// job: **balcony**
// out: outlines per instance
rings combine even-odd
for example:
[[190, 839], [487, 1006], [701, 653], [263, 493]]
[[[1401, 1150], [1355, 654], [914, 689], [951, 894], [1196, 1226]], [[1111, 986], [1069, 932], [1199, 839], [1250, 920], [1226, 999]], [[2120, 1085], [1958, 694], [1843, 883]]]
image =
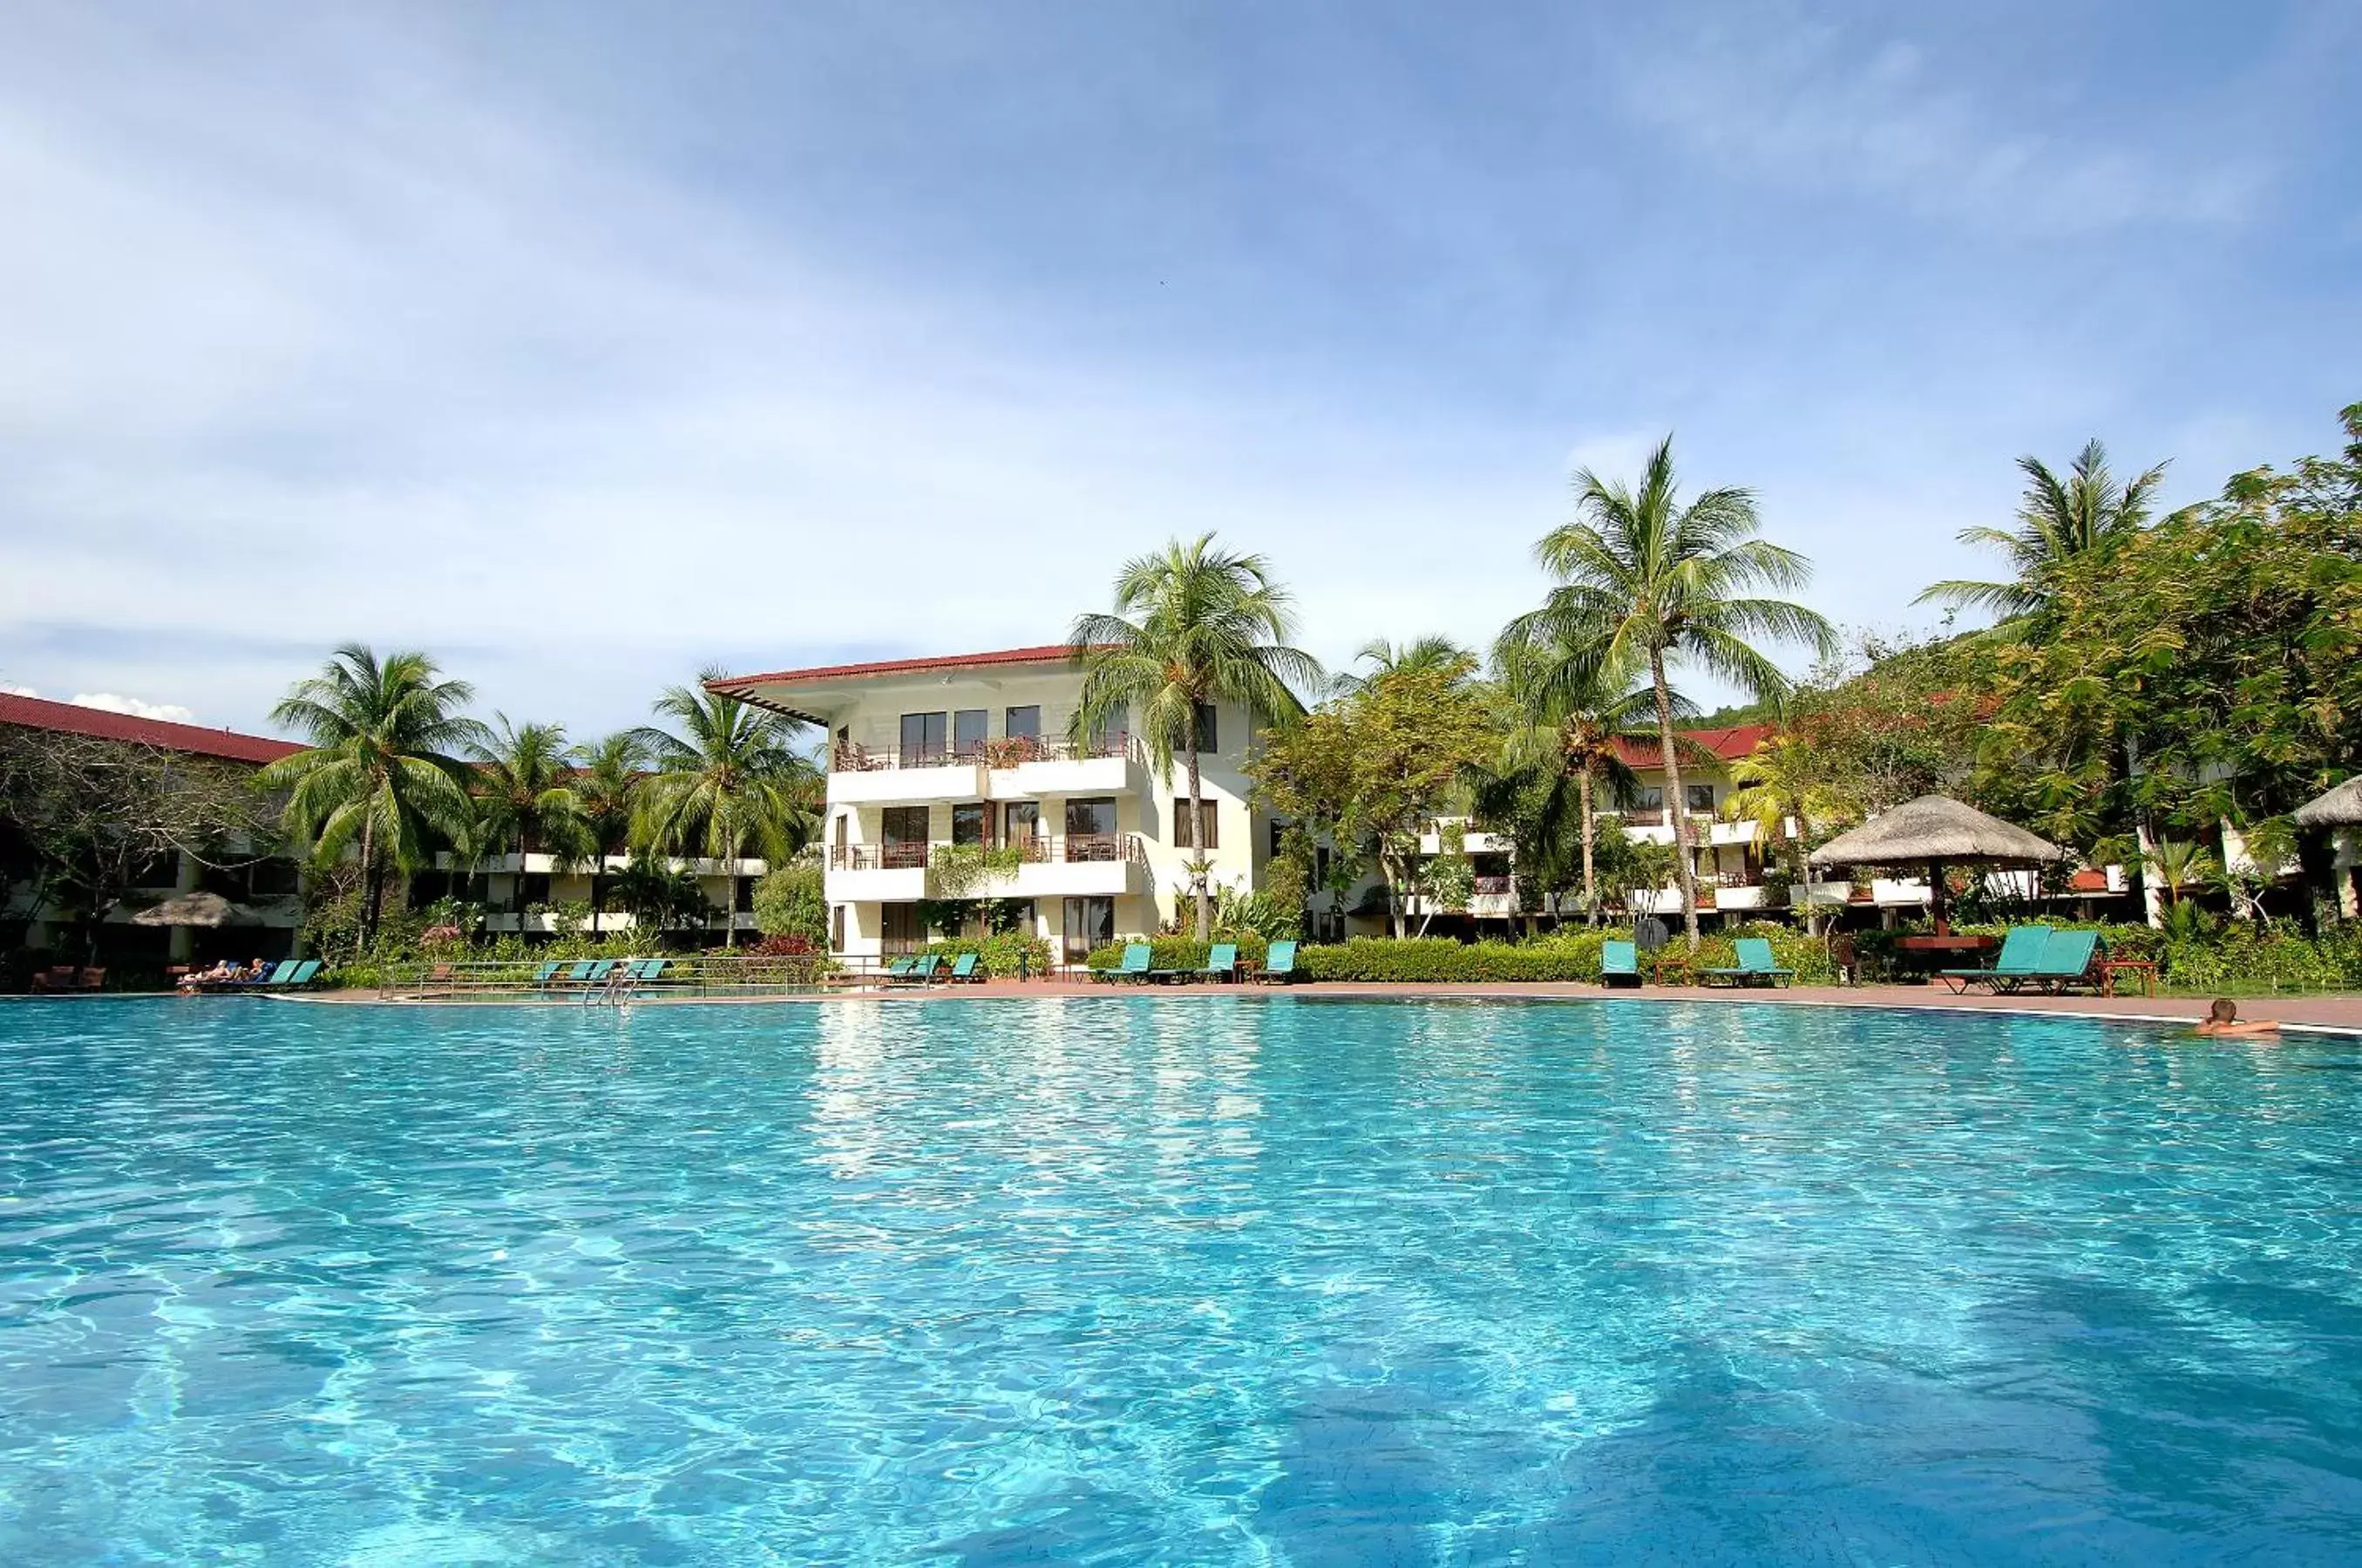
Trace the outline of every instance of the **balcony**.
[[1135, 736], [1119, 734], [1077, 744], [1021, 736], [999, 738], [958, 749], [840, 746], [832, 759], [828, 793], [830, 804], [915, 804], [989, 800], [1019, 800], [1064, 795], [1100, 796], [1146, 789], [1146, 756]]
[[[968, 899], [1051, 899], [1066, 897], [1136, 895], [1151, 890], [1151, 877], [1142, 839], [1135, 834], [1039, 835], [1016, 842], [1019, 861], [1013, 870], [987, 869], [957, 895]], [[939, 876], [930, 868], [937, 852], [954, 847], [939, 842], [837, 845], [831, 849], [826, 871], [825, 894], [831, 902], [905, 901], [947, 897]]]

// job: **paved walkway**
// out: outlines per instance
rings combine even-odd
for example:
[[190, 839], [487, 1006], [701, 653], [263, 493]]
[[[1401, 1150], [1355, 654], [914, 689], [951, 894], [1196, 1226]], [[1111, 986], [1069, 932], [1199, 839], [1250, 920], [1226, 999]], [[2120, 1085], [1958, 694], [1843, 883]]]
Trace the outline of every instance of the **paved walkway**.
[[[1397, 999], [1474, 999], [1516, 1001], [1601, 1001], [1738, 1003], [2050, 1014], [2187, 1023], [2206, 1016], [2205, 999], [1954, 995], [1938, 987], [1896, 986], [1716, 988], [1652, 986], [1611, 991], [1588, 983], [1443, 984], [1306, 983], [1285, 988], [1192, 985], [1120, 987], [1103, 983], [1037, 980], [805, 994], [707, 998], [640, 994], [631, 1005], [807, 1003], [849, 1000], [902, 1002], [1121, 994], [1289, 996]], [[2362, 992], [2240, 999], [2242, 1019], [2277, 1019], [2288, 1029], [2362, 1033]], [[459, 996], [433, 999], [422, 1005], [580, 1005], [573, 997], [559, 1001]], [[295, 1002], [368, 1002], [379, 999], [373, 991], [349, 991], [276, 998]]]

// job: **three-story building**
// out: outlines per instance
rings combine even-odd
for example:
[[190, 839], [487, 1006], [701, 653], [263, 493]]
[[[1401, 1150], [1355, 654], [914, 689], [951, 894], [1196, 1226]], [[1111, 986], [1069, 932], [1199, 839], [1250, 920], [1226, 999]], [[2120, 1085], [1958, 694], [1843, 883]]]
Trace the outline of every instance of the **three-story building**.
[[988, 900], [1050, 943], [1065, 963], [1119, 935], [1146, 934], [1177, 916], [1202, 870], [1211, 887], [1253, 888], [1270, 848], [1268, 822], [1250, 803], [1243, 767], [1253, 734], [1251, 714], [1226, 702], [1201, 707], [1197, 719], [1203, 815], [1193, 823], [1179, 756], [1167, 774], [1120, 714], [1081, 734], [1074, 728], [1083, 674], [1065, 645], [833, 666], [723, 678], [709, 686], [824, 730], [829, 787], [822, 836], [832, 950], [849, 958], [889, 956], [924, 945], [930, 915], [949, 900], [975, 909]]

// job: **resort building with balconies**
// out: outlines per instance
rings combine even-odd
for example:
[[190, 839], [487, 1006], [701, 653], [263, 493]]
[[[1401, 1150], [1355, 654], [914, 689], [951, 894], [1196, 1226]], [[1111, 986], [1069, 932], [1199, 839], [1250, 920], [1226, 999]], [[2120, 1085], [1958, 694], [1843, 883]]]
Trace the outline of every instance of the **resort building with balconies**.
[[1253, 716], [1228, 702], [1203, 706], [1197, 716], [1203, 820], [1192, 822], [1183, 764], [1161, 770], [1121, 713], [1083, 734], [1073, 727], [1084, 678], [1068, 647], [1058, 645], [992, 652], [840, 665], [718, 679], [708, 686], [822, 729], [827, 769], [826, 813], [822, 831], [833, 952], [850, 958], [889, 955], [922, 947], [942, 904], [998, 905], [1004, 917], [1043, 937], [1065, 963], [1119, 934], [1147, 934], [1173, 919], [1194, 892], [1193, 866], [1202, 865], [1209, 885], [1246, 891], [1255, 886], [1270, 848], [1267, 818], [1250, 804], [1243, 766], [1254, 734]]

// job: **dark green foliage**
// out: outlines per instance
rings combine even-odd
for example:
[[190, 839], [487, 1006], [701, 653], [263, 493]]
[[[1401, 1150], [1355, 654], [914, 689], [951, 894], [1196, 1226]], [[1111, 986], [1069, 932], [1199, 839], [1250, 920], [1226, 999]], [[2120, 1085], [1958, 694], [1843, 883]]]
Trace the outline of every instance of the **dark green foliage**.
[[948, 963], [963, 953], [978, 953], [982, 967], [994, 978], [1018, 977], [1021, 955], [1026, 976], [1036, 977], [1048, 974], [1053, 963], [1051, 945], [1038, 935], [1018, 931], [1004, 931], [983, 938], [966, 936], [932, 942], [926, 950]]

